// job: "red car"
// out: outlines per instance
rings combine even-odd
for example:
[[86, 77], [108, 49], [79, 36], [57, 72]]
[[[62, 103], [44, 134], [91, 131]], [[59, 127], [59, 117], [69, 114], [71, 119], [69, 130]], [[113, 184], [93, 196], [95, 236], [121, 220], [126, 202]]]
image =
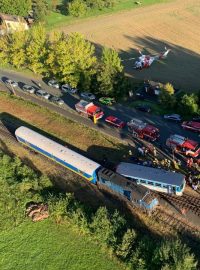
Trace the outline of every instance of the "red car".
[[200, 134], [200, 124], [199, 122], [191, 121], [186, 121], [182, 123], [182, 127], [185, 129], [190, 130], [195, 132], [199, 132]]
[[105, 121], [111, 125], [117, 127], [117, 128], [121, 128], [125, 127], [125, 122], [124, 122], [118, 118], [113, 116], [110, 116], [106, 117]]

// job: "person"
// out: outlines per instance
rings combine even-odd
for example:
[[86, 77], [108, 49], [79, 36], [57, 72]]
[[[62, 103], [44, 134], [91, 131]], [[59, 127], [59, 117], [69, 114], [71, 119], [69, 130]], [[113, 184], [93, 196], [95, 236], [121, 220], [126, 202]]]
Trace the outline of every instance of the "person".
[[155, 158], [157, 155], [157, 151], [155, 147], [153, 147], [153, 154]]
[[129, 156], [132, 156], [132, 152], [133, 151], [129, 150]]
[[140, 147], [139, 146], [138, 151], [140, 155], [144, 156], [144, 152], [142, 148]]
[[38, 87], [41, 88], [41, 84], [39, 83], [38, 82]]

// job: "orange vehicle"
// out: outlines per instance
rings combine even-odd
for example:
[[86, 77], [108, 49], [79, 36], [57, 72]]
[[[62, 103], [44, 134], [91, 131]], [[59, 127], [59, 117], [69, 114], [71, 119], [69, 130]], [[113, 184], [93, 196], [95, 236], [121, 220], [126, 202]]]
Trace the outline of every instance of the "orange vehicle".
[[84, 116], [88, 117], [89, 118], [94, 119], [95, 116], [95, 119], [99, 119], [103, 117], [104, 114], [100, 107], [96, 106], [93, 102], [90, 102], [90, 103], [84, 100], [80, 100], [80, 102], [78, 102], [75, 106], [76, 111]]

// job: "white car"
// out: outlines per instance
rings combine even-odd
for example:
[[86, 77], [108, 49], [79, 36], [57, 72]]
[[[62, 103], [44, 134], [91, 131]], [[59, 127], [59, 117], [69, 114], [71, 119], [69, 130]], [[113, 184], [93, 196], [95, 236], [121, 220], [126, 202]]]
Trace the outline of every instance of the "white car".
[[13, 86], [14, 87], [18, 87], [18, 83], [10, 79], [7, 79], [5, 82], [5, 83]]
[[29, 93], [33, 94], [37, 91], [36, 90], [33, 86], [26, 85], [23, 85], [22, 90]]
[[59, 87], [60, 87], [58, 82], [54, 80], [50, 80], [49, 82], [48, 80], [48, 85], [57, 89], [59, 89]]
[[72, 87], [68, 84], [64, 84], [64, 86], [63, 84], [61, 88], [62, 92], [67, 93], [76, 94], [78, 90], [79, 89], [75, 88]]
[[173, 121], [177, 122], [181, 122], [182, 120], [181, 116], [178, 114], [168, 114], [163, 116], [164, 118], [164, 119]]
[[55, 96], [51, 96], [49, 100], [54, 103], [58, 104], [59, 105], [63, 105], [64, 103], [64, 101], [60, 98]]
[[44, 99], [48, 99], [52, 96], [51, 95], [43, 90], [38, 90], [37, 92], [36, 90], [36, 95], [42, 97], [46, 98]]
[[94, 94], [88, 92], [84, 92], [80, 94], [82, 98], [83, 98], [87, 100], [95, 100], [96, 98]]

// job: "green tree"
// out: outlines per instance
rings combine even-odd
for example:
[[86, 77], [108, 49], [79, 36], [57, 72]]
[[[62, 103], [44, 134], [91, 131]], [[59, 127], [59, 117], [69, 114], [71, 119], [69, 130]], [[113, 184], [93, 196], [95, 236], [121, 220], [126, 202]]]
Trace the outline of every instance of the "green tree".
[[71, 15], [75, 17], [80, 17], [86, 14], [87, 10], [87, 6], [85, 2], [82, 0], [73, 0], [71, 3], [70, 1], [67, 7], [68, 11], [68, 13]]
[[102, 94], [114, 96], [115, 94], [115, 89], [119, 84], [121, 80], [119, 75], [123, 74], [122, 73], [123, 67], [121, 64], [121, 61], [118, 54], [115, 50], [112, 49], [104, 48], [102, 54], [102, 56], [100, 65], [99, 70], [97, 74], [97, 80], [99, 84], [99, 90]]
[[17, 32], [13, 32], [15, 33], [9, 35], [9, 43], [10, 47], [9, 52], [9, 63], [15, 67], [17, 68], [24, 67], [26, 63], [26, 45], [28, 37], [28, 35], [27, 31], [21, 31]]
[[190, 94], [192, 95], [185, 94], [181, 99], [180, 103], [179, 104], [179, 108], [180, 112], [186, 115], [190, 115], [194, 114], [198, 112], [198, 97], [194, 94]]
[[14, 0], [16, 1], [8, 0], [1, 0], [0, 3], [0, 12], [8, 14], [23, 16], [29, 15], [28, 14], [31, 9], [31, 0]]
[[48, 13], [48, 4], [46, 0], [33, 0], [33, 16], [36, 21], [43, 21], [45, 17]]
[[1, 36], [0, 39], [0, 60], [1, 64], [5, 64], [9, 63], [9, 51], [10, 47], [9, 40], [8, 36], [4, 35], [5, 36]]
[[173, 241], [167, 240], [162, 243], [160, 247], [155, 248], [153, 259], [153, 263], [157, 269], [161, 269], [166, 270], [168, 269], [173, 270], [195, 270], [197, 265], [197, 262], [196, 262], [193, 254], [190, 254], [190, 249], [184, 244], [182, 244], [180, 240], [175, 240]]
[[163, 108], [168, 109], [173, 109], [175, 107], [176, 103], [176, 97], [173, 95], [169, 94], [169, 92], [164, 89], [161, 89], [161, 92], [159, 96], [159, 101], [163, 107]]
[[116, 252], [117, 255], [124, 260], [125, 260], [130, 256], [132, 249], [132, 248], [135, 243], [136, 236], [136, 232], [132, 229], [128, 229], [123, 236], [123, 238], [121, 244], [118, 245]]
[[46, 71], [45, 62], [45, 60], [47, 56], [47, 40], [46, 31], [42, 24], [39, 24], [35, 26], [29, 31], [29, 36], [26, 47], [27, 64], [28, 68], [34, 72], [35, 73], [40, 74]]
[[46, 62], [48, 66], [49, 70], [59, 81], [71, 83], [70, 84], [75, 87], [79, 84], [79, 86], [86, 89], [90, 87], [91, 78], [95, 71], [96, 58], [94, 55], [95, 50], [93, 45], [89, 42], [85, 40], [81, 34], [76, 33], [72, 33], [67, 37], [62, 34], [54, 34], [50, 41], [48, 55]]

